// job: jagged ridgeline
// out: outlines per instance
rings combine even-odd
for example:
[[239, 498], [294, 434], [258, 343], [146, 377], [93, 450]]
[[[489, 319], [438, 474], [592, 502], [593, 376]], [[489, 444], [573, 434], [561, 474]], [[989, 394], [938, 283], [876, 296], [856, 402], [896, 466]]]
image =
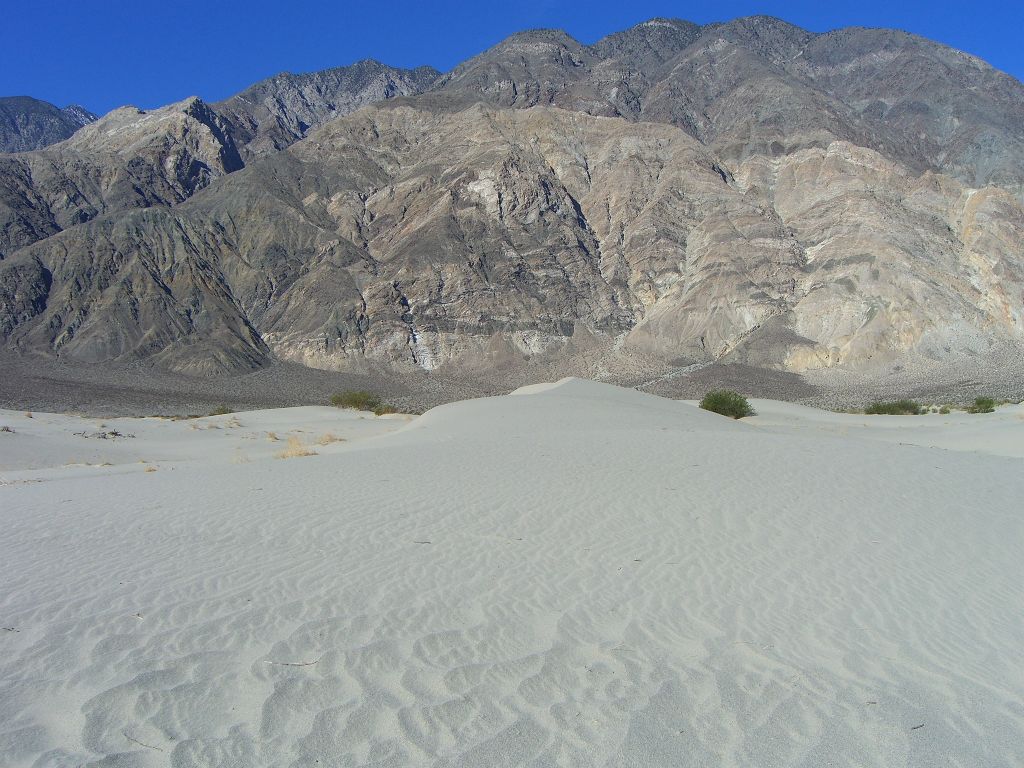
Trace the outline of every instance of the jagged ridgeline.
[[1024, 351], [1024, 85], [971, 56], [903, 32], [859, 28], [816, 35], [775, 19], [756, 17], [705, 26], [659, 18], [586, 46], [557, 30], [520, 33], [443, 75], [429, 68], [398, 70], [372, 61], [307, 75], [280, 75], [215, 105], [194, 98], [156, 110], [119, 109], [45, 148], [0, 156], [0, 343], [11, 349], [83, 362], [148, 360], [177, 372], [245, 371], [279, 358], [334, 369], [435, 370], [461, 376], [538, 364], [577, 374], [655, 372], [715, 360], [800, 372], [836, 367], [867, 371], [887, 366], [997, 364]]

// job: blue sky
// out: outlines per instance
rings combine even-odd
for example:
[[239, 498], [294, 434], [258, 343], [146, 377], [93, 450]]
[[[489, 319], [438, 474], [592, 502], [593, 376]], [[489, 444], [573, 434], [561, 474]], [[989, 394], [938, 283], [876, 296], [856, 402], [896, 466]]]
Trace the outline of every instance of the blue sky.
[[444, 71], [518, 30], [541, 27], [563, 28], [585, 44], [654, 16], [672, 16], [703, 23], [754, 14], [770, 14], [817, 32], [851, 25], [901, 28], [965, 50], [1024, 80], [1024, 47], [1019, 43], [1024, 26], [1024, 2], [1018, 0], [967, 2], [911, 2], [867, 0], [860, 2], [670, 2], [654, 0], [593, 0], [589, 2], [534, 0], [455, 2], [354, 2], [319, 0], [295, 1], [290, 9], [278, 0], [167, 0], [158, 4], [144, 0], [0, 0], [0, 15], [4, 30], [0, 54], [0, 95], [30, 95], [62, 105], [78, 102], [99, 113], [127, 103], [149, 108], [197, 94], [210, 101], [221, 99], [260, 79], [281, 71], [304, 72], [374, 58], [400, 67], [430, 64]]

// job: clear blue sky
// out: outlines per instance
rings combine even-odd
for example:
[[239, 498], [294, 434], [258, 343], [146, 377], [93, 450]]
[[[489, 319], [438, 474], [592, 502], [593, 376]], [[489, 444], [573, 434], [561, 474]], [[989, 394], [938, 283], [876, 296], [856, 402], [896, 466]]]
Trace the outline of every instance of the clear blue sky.
[[431, 65], [443, 71], [519, 30], [540, 27], [563, 28], [584, 44], [655, 16], [671, 16], [704, 23], [755, 14], [773, 15], [816, 32], [853, 25], [904, 29], [965, 50], [1024, 80], [1024, 0], [935, 2], [889, 0], [761, 2], [672, 2], [653, 0], [593, 0], [586, 2], [535, 0], [444, 2], [294, 0], [292, 9], [286, 3], [255, 0], [0, 0], [3, 31], [0, 46], [0, 95], [29, 95], [62, 105], [78, 103], [100, 113], [127, 103], [149, 108], [197, 94], [210, 101], [221, 99], [260, 79], [282, 71], [303, 72], [347, 64], [370, 57], [397, 66]]

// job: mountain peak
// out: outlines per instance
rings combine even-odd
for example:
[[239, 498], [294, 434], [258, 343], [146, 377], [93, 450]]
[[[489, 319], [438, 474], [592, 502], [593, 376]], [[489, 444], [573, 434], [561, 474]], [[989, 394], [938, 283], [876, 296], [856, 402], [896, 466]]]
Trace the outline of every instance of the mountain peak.
[[774, 46], [791, 47], [795, 45], [802, 45], [815, 38], [817, 34], [773, 16], [763, 15], [752, 15], [734, 19], [730, 21], [710, 24], [703, 28], [705, 32], [715, 32], [732, 36], [754, 47], [763, 44]]
[[678, 30], [699, 29], [699, 25], [692, 22], [676, 18], [668, 17], [655, 17], [635, 25], [634, 29], [641, 28], [660, 28]]
[[62, 112], [74, 121], [83, 126], [95, 121], [100, 117], [83, 106], [76, 104], [72, 104], [63, 108]]
[[508, 44], [525, 43], [548, 43], [571, 46], [578, 46], [582, 45], [564, 30], [553, 28], [537, 28], [514, 33], [499, 43], [495, 48]]
[[79, 106], [72, 106], [62, 109], [48, 102], [28, 96], [0, 97], [0, 152], [18, 152], [38, 149], [69, 138], [75, 131], [96, 119], [96, 115]]
[[641, 68], [657, 64], [670, 58], [697, 39], [701, 32], [701, 26], [688, 21], [672, 18], [657, 17], [640, 23], [629, 29], [606, 36], [593, 45], [593, 49], [603, 58], [622, 58], [635, 67]]

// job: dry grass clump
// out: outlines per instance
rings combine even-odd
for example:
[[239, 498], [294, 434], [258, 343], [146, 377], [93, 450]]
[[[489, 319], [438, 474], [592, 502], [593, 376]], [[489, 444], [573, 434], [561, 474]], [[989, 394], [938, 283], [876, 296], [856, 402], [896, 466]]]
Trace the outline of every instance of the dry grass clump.
[[267, 433], [267, 437], [268, 441], [275, 442], [279, 440], [278, 436], [275, 432], [271, 431]]
[[147, 473], [152, 473], [158, 471], [157, 467], [155, 466], [150, 465], [145, 467], [144, 472]]
[[5, 425], [1, 427], [0, 428], [0, 432], [14, 434], [15, 430], [9, 426]]
[[315, 451], [310, 449], [303, 445], [300, 439], [295, 436], [291, 436], [288, 440], [286, 449], [280, 453], [276, 454], [276, 458], [282, 459], [317, 455]]
[[345, 438], [339, 437], [329, 432], [322, 435], [317, 441], [318, 445], [324, 446], [332, 443], [345, 441]]

